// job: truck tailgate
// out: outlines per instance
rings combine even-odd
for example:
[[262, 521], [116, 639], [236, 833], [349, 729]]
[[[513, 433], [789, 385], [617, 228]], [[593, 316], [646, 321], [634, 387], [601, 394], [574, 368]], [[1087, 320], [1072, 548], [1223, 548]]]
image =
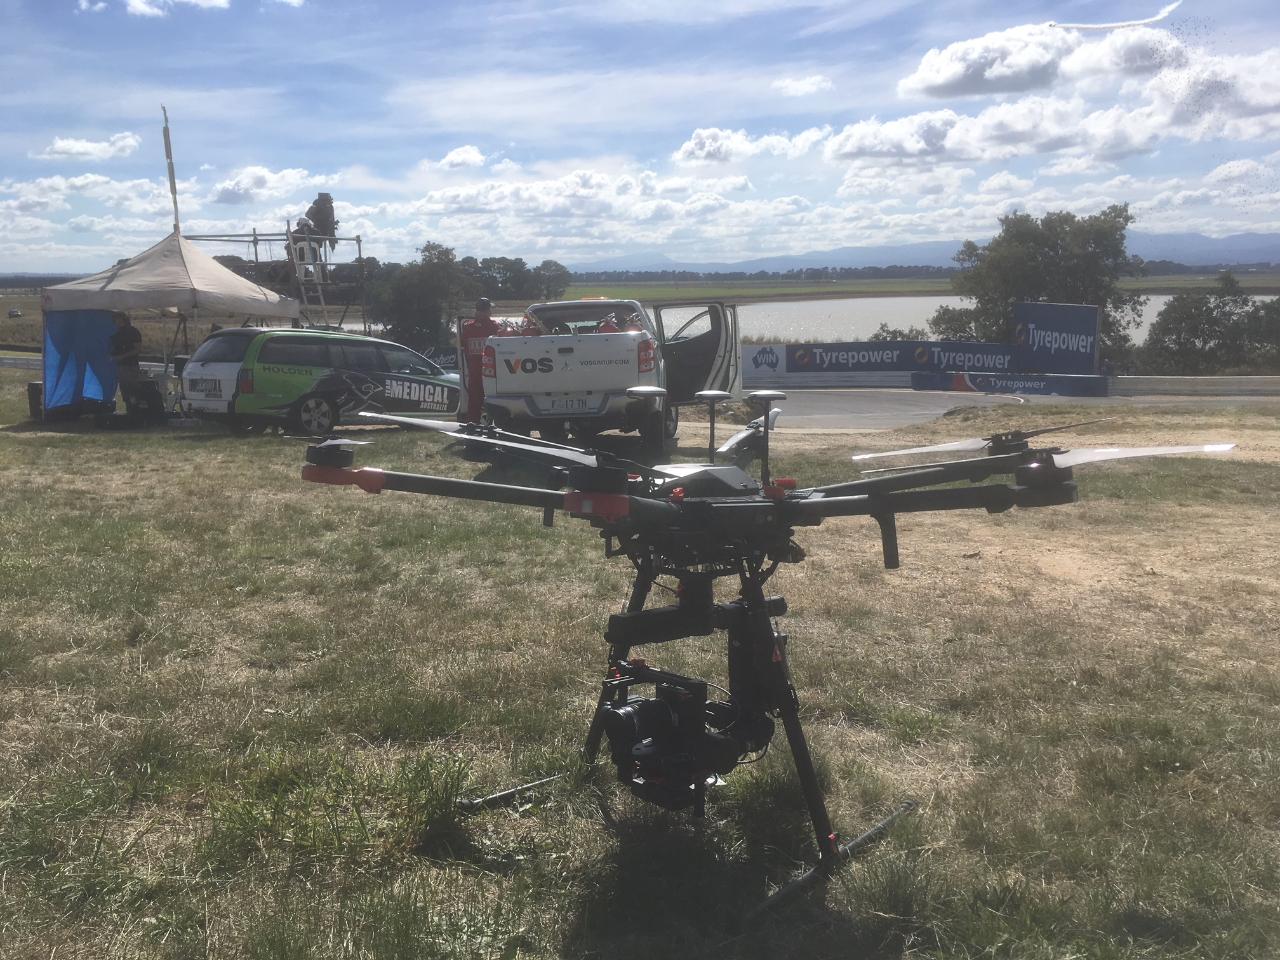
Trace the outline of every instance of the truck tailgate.
[[647, 334], [637, 332], [490, 338], [487, 343], [495, 352], [494, 383], [485, 385], [488, 395], [526, 395], [530, 394], [619, 390], [646, 381], [639, 373], [639, 354], [641, 341], [649, 339]]

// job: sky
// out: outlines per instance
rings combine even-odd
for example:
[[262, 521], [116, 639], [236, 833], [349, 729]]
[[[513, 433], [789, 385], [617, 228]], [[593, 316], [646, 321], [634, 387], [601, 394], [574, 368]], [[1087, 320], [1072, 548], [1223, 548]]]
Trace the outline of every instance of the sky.
[[406, 263], [427, 240], [447, 244], [461, 256], [504, 256], [577, 265], [654, 252], [680, 261], [723, 262], [852, 246], [989, 238], [1004, 213], [1068, 209], [1084, 215], [1127, 201], [1143, 232], [1280, 232], [1280, 23], [1272, 1], [1046, 0], [430, 0], [0, 0], [0, 272], [90, 272], [137, 253], [169, 234], [173, 219], [163, 148], [161, 104], [169, 110], [183, 233], [281, 232], [323, 190], [334, 196], [341, 235], [361, 235], [366, 255]]

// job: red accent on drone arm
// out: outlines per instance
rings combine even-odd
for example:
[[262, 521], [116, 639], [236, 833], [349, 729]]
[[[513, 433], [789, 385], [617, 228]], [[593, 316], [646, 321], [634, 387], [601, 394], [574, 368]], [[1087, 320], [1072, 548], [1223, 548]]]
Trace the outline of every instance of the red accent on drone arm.
[[303, 480], [344, 485], [356, 485], [369, 492], [380, 492], [384, 489], [449, 497], [543, 508], [564, 509], [565, 495], [559, 491], [471, 481], [378, 470], [373, 468], [352, 469], [306, 465], [303, 470]]
[[302, 480], [333, 485], [355, 485], [369, 493], [380, 493], [384, 486], [385, 476], [384, 472], [376, 468], [363, 468], [357, 469], [307, 464], [302, 468]]

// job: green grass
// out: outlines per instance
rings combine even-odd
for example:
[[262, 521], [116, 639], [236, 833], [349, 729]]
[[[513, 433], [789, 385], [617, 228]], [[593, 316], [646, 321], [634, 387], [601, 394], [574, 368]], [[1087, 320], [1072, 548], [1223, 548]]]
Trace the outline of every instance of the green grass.
[[[1081, 470], [1082, 504], [1049, 510], [901, 518], [904, 569], [881, 570], [872, 523], [849, 519], [798, 533], [811, 558], [772, 584], [792, 602], [785, 626], [804, 718], [837, 824], [850, 836], [910, 796], [922, 806], [882, 844], [809, 899], [746, 927], [741, 914], [813, 852], [784, 737], [712, 795], [707, 824], [640, 804], [618, 790], [608, 769], [576, 762], [603, 663], [603, 621], [626, 599], [627, 564], [602, 560], [596, 533], [566, 520], [545, 531], [535, 511], [301, 484], [301, 445], [274, 436], [234, 440], [214, 430], [95, 433], [88, 425], [38, 429], [24, 423], [23, 371], [0, 371], [0, 740], [0, 953], [7, 957], [451, 958], [720, 956], [757, 957], [1263, 958], [1275, 955], [1280, 924], [1279, 673], [1273, 656], [1280, 592], [1275, 576], [1276, 418], [1252, 409], [1133, 409], [1081, 436], [1109, 444], [1189, 433], [1241, 438], [1254, 460], [1175, 460]], [[1011, 412], [967, 412], [912, 431], [834, 441], [779, 434], [778, 466], [810, 483], [849, 477], [846, 445], [881, 446], [983, 433]], [[435, 438], [371, 429], [363, 462], [442, 475], [475, 476]], [[516, 809], [461, 817], [453, 801], [565, 770], [568, 776]], [[722, 637], [645, 651], [661, 666], [723, 682]], [[1025, 428], [1077, 411], [1019, 409]], [[704, 439], [692, 424], [682, 444], [692, 452]], [[489, 477], [534, 482], [523, 472], [490, 471]]]

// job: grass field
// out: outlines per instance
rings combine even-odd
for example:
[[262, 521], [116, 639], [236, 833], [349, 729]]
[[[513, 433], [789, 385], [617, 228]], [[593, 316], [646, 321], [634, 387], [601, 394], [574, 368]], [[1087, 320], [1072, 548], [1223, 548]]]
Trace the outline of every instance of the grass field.
[[[782, 735], [764, 762], [735, 771], [712, 797], [705, 827], [624, 798], [605, 769], [574, 764], [603, 665], [603, 622], [625, 599], [627, 564], [602, 560], [595, 532], [566, 520], [544, 531], [538, 511], [307, 486], [298, 479], [302, 445], [272, 436], [241, 440], [207, 429], [108, 433], [25, 424], [22, 371], [0, 372], [0, 747], [0, 952], [6, 958], [651, 958], [655, 957], [1266, 958], [1280, 950], [1280, 671], [1277, 666], [1280, 423], [1273, 408], [1125, 410], [1116, 421], [1061, 436], [1063, 445], [1237, 439], [1241, 457], [1120, 463], [1081, 473], [1082, 504], [1037, 511], [902, 518], [902, 571], [880, 569], [873, 523], [845, 519], [799, 534], [811, 560], [784, 569], [770, 586], [789, 597], [792, 666], [835, 820], [848, 836], [910, 797], [921, 810], [814, 898], [743, 928], [739, 914], [813, 851]], [[849, 451], [1047, 423], [1074, 411], [1040, 406], [964, 412], [901, 434], [777, 435], [775, 469], [813, 483], [849, 476]], [[439, 440], [390, 430], [366, 431], [363, 463], [469, 478], [477, 468], [445, 453]], [[453, 800], [568, 768], [572, 775], [523, 809], [459, 817]], [[661, 666], [723, 682], [723, 639], [667, 645], [646, 653]], [[706, 439], [692, 423], [680, 441], [691, 456]], [[488, 477], [532, 480], [489, 467]]]

